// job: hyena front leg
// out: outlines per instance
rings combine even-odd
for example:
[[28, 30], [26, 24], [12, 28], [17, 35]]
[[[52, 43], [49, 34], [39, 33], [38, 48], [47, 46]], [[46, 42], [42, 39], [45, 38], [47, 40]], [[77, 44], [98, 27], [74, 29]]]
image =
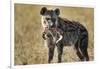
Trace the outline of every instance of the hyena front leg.
[[51, 46], [53, 47], [49, 47], [48, 56], [48, 63], [51, 63], [52, 60], [54, 55], [54, 50], [55, 46]]
[[58, 57], [58, 63], [61, 63], [62, 59], [63, 47], [63, 45], [59, 43], [57, 45]]

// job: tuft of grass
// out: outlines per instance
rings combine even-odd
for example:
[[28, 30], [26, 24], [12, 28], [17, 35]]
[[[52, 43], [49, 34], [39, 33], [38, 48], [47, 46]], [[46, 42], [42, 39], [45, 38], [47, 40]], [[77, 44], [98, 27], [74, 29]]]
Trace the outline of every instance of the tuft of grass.
[[[38, 64], [46, 64], [48, 60], [48, 48], [44, 46], [44, 40], [42, 39], [41, 32], [42, 32], [41, 21], [40, 10], [42, 6], [40, 5], [36, 5], [20, 4], [15, 4], [15, 21], [14, 25], [15, 29], [14, 27], [15, 39], [14, 37], [15, 42], [13, 43], [15, 43], [14, 50], [14, 59], [15, 63], [13, 64], [17, 65], [21, 65]], [[52, 9], [56, 8], [60, 8], [61, 12], [61, 15], [59, 16], [66, 18], [70, 20], [74, 20], [78, 21], [87, 28], [87, 29], [89, 33], [89, 46], [88, 51], [90, 60], [91, 62], [94, 58], [94, 10], [93, 8], [89, 8], [73, 7], [68, 7], [52, 6], [45, 6]], [[63, 49], [62, 62], [74, 62], [79, 61], [79, 59], [76, 55], [72, 47], [66, 47]], [[55, 48], [54, 58], [52, 62], [53, 63], [57, 63], [57, 49]]]

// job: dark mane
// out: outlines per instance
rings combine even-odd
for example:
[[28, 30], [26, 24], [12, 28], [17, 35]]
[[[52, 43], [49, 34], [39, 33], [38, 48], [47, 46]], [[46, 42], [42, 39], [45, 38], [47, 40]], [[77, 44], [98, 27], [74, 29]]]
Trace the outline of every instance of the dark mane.
[[65, 31], [71, 31], [74, 30], [72, 31], [79, 29], [88, 31], [86, 29], [80, 22], [72, 20], [72, 21], [65, 18], [58, 17], [60, 18], [57, 20], [59, 20], [58, 27], [59, 28]]

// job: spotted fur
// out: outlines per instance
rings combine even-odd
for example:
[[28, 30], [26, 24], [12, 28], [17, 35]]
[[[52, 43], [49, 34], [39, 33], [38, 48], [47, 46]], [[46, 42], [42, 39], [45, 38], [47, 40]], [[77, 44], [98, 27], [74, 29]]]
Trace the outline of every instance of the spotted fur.
[[[49, 55], [48, 60], [49, 64], [53, 58], [54, 53], [54, 49], [56, 45], [58, 52], [58, 62], [61, 62], [61, 59], [63, 51], [63, 47], [66, 46], [74, 46], [74, 47], [76, 51], [77, 56], [79, 57], [81, 61], [89, 61], [89, 58], [87, 50], [88, 46], [88, 32], [86, 28], [78, 22], [76, 21], [71, 21], [67, 19], [59, 17], [60, 11], [59, 9], [53, 10], [49, 10], [45, 7], [43, 7], [40, 12], [42, 16], [43, 20], [42, 18], [42, 24], [43, 26], [45, 31], [45, 28], [49, 28], [48, 29], [45, 34], [47, 38], [48, 39], [46, 39], [49, 51], [48, 54]], [[60, 29], [63, 33], [62, 35], [61, 32], [58, 31], [56, 32], [51, 28], [53, 28]], [[56, 40], [60, 38], [58, 37], [61, 35], [63, 38], [57, 43], [56, 44]], [[49, 22], [48, 20], [48, 16], [50, 20]], [[58, 34], [56, 33], [59, 32], [60, 34]], [[43, 25], [44, 23], [47, 25]]]

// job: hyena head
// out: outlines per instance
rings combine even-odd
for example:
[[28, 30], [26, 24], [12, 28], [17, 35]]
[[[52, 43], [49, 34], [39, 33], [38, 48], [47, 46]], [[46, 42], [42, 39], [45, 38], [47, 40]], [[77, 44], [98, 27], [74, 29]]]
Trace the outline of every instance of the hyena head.
[[56, 27], [56, 26], [58, 22], [58, 17], [60, 13], [60, 10], [58, 8], [54, 10], [49, 10], [45, 7], [41, 8], [40, 14], [42, 15], [42, 24], [44, 28], [45, 28], [45, 27], [50, 29], [51, 28]]

